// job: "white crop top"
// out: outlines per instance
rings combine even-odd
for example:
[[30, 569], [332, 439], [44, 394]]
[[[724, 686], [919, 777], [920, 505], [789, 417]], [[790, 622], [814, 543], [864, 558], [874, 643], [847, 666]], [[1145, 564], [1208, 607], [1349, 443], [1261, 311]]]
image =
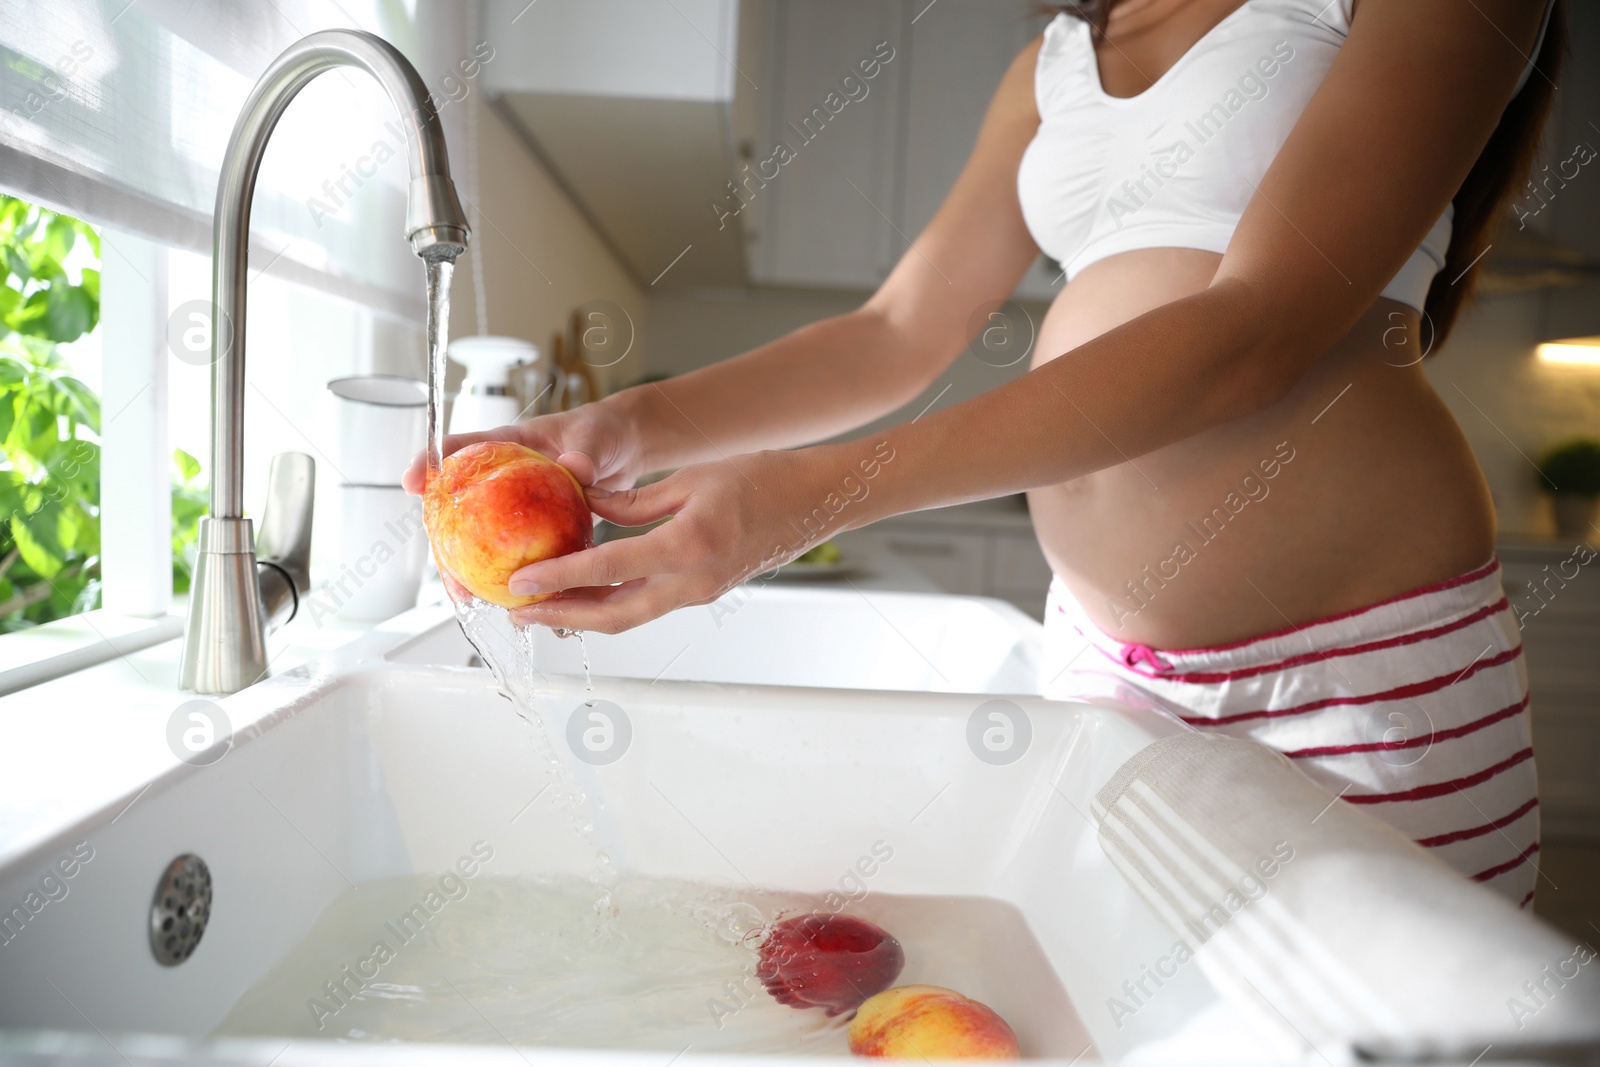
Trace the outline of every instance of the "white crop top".
[[[1121, 252], [1156, 247], [1183, 247], [1223, 253], [1250, 198], [1329, 68], [1349, 30], [1352, 0], [1248, 0], [1214, 27], [1147, 90], [1131, 98], [1111, 97], [1101, 87], [1089, 23], [1062, 13], [1046, 27], [1034, 77], [1041, 123], [1019, 166], [1018, 187], [1023, 217], [1039, 248], [1063, 265], [1068, 280], [1096, 261]], [[1421, 310], [1434, 275], [1442, 268], [1451, 236], [1453, 207], [1447, 207], [1423, 242], [1381, 294]]]

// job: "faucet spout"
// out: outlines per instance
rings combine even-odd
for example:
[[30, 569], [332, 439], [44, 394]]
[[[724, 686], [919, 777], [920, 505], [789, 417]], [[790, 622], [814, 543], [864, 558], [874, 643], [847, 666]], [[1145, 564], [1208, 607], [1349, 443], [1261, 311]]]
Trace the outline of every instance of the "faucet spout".
[[260, 162], [277, 121], [297, 93], [318, 75], [341, 65], [361, 69], [380, 82], [399, 113], [407, 134], [407, 158], [410, 180], [404, 234], [417, 255], [459, 256], [466, 248], [469, 231], [467, 218], [452, 184], [443, 132], [424, 83], [410, 63], [391, 45], [373, 34], [350, 30], [327, 30], [308, 35], [286, 49], [258, 80], [236, 121], [220, 171], [214, 217], [213, 262], [214, 327], [212, 333], [213, 403], [213, 454], [211, 516], [232, 518], [242, 516], [242, 435], [238, 432], [244, 401], [247, 263], [251, 202]]
[[327, 30], [302, 38], [279, 55], [254, 86], [234, 126], [219, 174], [213, 233], [212, 414], [212, 465], [209, 515], [202, 519], [183, 658], [182, 685], [187, 691], [228, 694], [256, 682], [266, 674], [265, 637], [266, 628], [251, 521], [243, 517], [243, 432], [248, 243], [251, 203], [260, 162], [275, 125], [296, 94], [317, 75], [341, 65], [361, 69], [379, 82], [400, 114], [406, 132], [409, 185], [404, 235], [419, 258], [454, 260], [466, 250], [470, 227], [451, 180], [443, 131], [423, 80], [399, 51], [376, 35], [354, 30]]

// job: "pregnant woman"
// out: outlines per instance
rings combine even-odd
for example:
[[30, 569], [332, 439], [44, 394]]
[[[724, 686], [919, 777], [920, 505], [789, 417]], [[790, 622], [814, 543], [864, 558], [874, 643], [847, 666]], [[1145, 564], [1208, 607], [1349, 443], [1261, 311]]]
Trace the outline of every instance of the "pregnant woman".
[[[1539, 819], [1519, 631], [1501, 588], [1491, 499], [1464, 437], [1419, 367], [1419, 352], [1443, 342], [1469, 293], [1495, 216], [1526, 176], [1563, 50], [1557, 0], [1102, 0], [1065, 9], [1015, 60], [994, 96], [969, 162], [937, 215], [866, 305], [699, 372], [621, 392], [585, 408], [451, 441], [511, 438], [560, 459], [589, 489], [593, 511], [626, 526], [674, 516], [655, 531], [524, 568], [510, 589], [563, 595], [516, 612], [518, 622], [614, 632], [716, 596], [833, 535], [895, 514], [1027, 491], [1041, 546], [1056, 575], [1047, 610], [1047, 640], [1097, 661], [1185, 709], [1188, 723], [1271, 745], [1336, 793], [1398, 827], [1456, 868], [1525, 905], [1533, 898]], [[857, 428], [912, 402], [957, 358], [1042, 250], [1063, 264], [1067, 281], [1040, 328], [1031, 371], [995, 390], [856, 441], [799, 447]], [[634, 489], [640, 476], [668, 468], [666, 479]]]

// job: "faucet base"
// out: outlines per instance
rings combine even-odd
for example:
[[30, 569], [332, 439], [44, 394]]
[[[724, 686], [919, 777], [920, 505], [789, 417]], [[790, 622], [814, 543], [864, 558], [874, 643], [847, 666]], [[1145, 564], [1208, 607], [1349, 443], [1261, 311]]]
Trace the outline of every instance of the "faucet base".
[[184, 690], [204, 694], [234, 693], [264, 678], [268, 666], [251, 519], [243, 518], [218, 518], [207, 516], [200, 519], [198, 552], [190, 592], [190, 610], [181, 667], [181, 685]]

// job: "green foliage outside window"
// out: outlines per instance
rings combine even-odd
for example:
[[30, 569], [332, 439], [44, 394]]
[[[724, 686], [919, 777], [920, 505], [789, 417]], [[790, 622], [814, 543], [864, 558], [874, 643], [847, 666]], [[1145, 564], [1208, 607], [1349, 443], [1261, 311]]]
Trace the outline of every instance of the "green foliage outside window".
[[99, 271], [85, 267], [74, 284], [64, 265], [81, 240], [99, 258], [99, 238], [87, 225], [10, 197], [0, 197], [0, 270], [6, 272], [0, 298], [0, 447], [5, 452], [0, 474], [0, 631], [8, 631], [93, 608], [99, 593], [99, 397], [69, 372], [57, 345], [75, 340], [96, 327], [99, 314]]
[[196, 542], [199, 519], [208, 513], [209, 499], [207, 484], [202, 476], [199, 461], [182, 450], [175, 450], [172, 489], [172, 506], [173, 516], [172, 539], [174, 593], [183, 594], [189, 592], [196, 552]]
[[[100, 237], [85, 223], [0, 194], [0, 416], [0, 632], [9, 632], [98, 607], [100, 587], [100, 401], [94, 392], [72, 374], [57, 348], [95, 330], [100, 314], [100, 272], [83, 266], [74, 282], [65, 264], [82, 243], [99, 263]], [[175, 586], [187, 591], [195, 520], [205, 509], [198, 462], [181, 451], [175, 454], [173, 559]]]

